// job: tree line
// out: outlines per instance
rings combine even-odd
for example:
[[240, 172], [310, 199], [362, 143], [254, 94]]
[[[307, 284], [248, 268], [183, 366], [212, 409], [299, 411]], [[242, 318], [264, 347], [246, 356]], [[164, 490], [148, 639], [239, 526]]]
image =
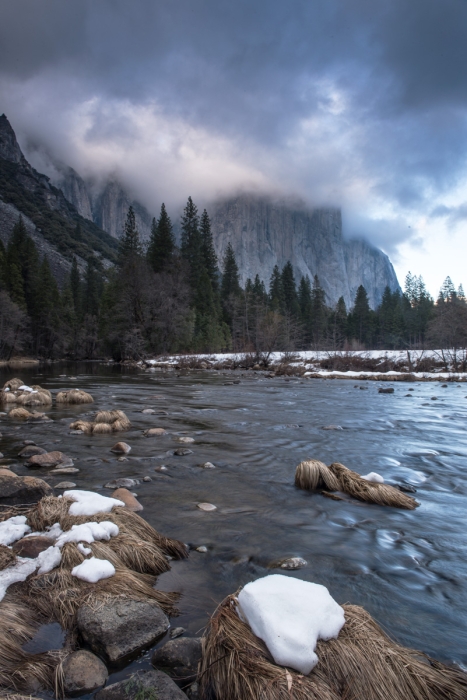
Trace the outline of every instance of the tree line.
[[57, 285], [46, 257], [41, 258], [21, 219], [16, 224], [6, 248], [0, 241], [0, 357], [7, 358], [23, 353], [45, 358], [68, 357], [74, 359], [110, 357], [118, 361], [143, 358], [148, 355], [194, 352], [209, 353], [227, 351], [247, 352], [259, 356], [278, 350], [291, 352], [302, 349], [350, 350], [440, 347], [465, 347], [467, 343], [467, 305], [462, 286], [456, 290], [449, 277], [445, 280], [436, 302], [428, 293], [421, 276], [407, 275], [403, 293], [385, 288], [379, 308], [371, 310], [364, 286], [358, 287], [352, 308], [348, 309], [342, 296], [334, 306], [329, 305], [317, 274], [311, 279], [303, 275], [297, 284], [291, 263], [287, 262], [282, 269], [275, 265], [267, 287], [258, 275], [242, 287], [233, 248], [228, 243], [223, 260], [219, 262], [214, 249], [210, 218], [205, 209], [201, 215], [190, 196], [181, 217], [181, 241], [177, 247], [172, 222], [163, 203], [158, 219], [153, 219], [149, 243], [144, 247], [137, 228], [133, 208], [129, 208], [119, 246], [117, 263], [105, 271], [97, 258], [89, 257], [85, 266], [74, 257], [68, 279], [61, 289]]

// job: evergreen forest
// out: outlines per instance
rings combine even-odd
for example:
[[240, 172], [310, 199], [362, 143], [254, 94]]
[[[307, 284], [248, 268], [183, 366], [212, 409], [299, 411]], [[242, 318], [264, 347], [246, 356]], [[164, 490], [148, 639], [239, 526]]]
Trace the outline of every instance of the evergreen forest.
[[359, 286], [350, 310], [341, 297], [335, 306], [329, 305], [318, 277], [296, 280], [290, 261], [281, 269], [275, 267], [267, 286], [257, 275], [242, 287], [234, 252], [229, 243], [223, 260], [218, 260], [214, 248], [209, 215], [205, 209], [201, 214], [190, 196], [182, 214], [180, 245], [176, 243], [172, 222], [163, 203], [158, 219], [153, 219], [149, 243], [143, 245], [137, 228], [133, 208], [129, 208], [114, 265], [107, 270], [92, 253], [86, 259], [73, 257], [68, 281], [59, 289], [46, 257], [41, 258], [21, 219], [15, 225], [7, 246], [0, 243], [0, 359], [26, 355], [47, 359], [59, 358], [82, 359], [112, 358], [116, 361], [137, 360], [156, 355], [233, 351], [249, 353], [259, 358], [273, 351], [291, 352], [303, 349], [328, 350], [439, 348], [465, 348], [467, 344], [467, 304], [462, 287], [456, 289], [448, 276], [435, 300], [429, 295], [421, 276], [407, 274], [403, 293], [386, 288], [380, 305], [375, 311], [370, 308], [365, 287]]

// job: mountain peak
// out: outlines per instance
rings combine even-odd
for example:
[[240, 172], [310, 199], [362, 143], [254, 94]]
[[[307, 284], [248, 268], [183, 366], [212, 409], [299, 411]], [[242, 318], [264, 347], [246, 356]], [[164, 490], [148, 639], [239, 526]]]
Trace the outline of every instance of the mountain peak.
[[20, 163], [23, 158], [22, 152], [17, 141], [15, 133], [8, 119], [4, 113], [0, 117], [0, 157], [8, 161], [16, 163]]

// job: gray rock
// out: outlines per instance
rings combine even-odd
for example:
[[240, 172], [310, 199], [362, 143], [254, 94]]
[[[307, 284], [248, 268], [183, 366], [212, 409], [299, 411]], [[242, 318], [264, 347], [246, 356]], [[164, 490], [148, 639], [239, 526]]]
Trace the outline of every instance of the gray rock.
[[104, 685], [108, 677], [108, 672], [106, 667], [102, 661], [96, 656], [90, 652], [85, 650], [80, 650], [69, 655], [63, 663], [64, 685], [65, 695], [69, 697], [75, 697], [93, 692], [98, 688]]
[[175, 450], [174, 450], [173, 454], [176, 456], [185, 456], [191, 454], [193, 454], [193, 451], [187, 448], [180, 448]]
[[150, 476], [144, 476], [143, 478], [143, 482], [151, 482], [152, 480]]
[[94, 697], [96, 700], [186, 700], [186, 696], [168, 675], [158, 670], [149, 670], [144, 673], [137, 673], [127, 679], [111, 685], [97, 692]]
[[78, 610], [77, 625], [82, 637], [96, 653], [111, 663], [115, 663], [145, 647], [164, 634], [169, 627], [169, 621], [167, 617], [155, 602], [131, 600], [116, 598], [96, 608], [84, 605]]
[[202, 643], [201, 638], [192, 638], [183, 637], [171, 640], [155, 651], [151, 660], [152, 665], [166, 672], [179, 684], [183, 686], [191, 683], [196, 680], [198, 664], [202, 656]]
[[343, 430], [342, 426], [338, 425], [329, 425], [327, 426], [322, 426], [322, 429], [325, 430]]
[[280, 564], [280, 569], [291, 570], [295, 570], [307, 566], [308, 562], [302, 558], [298, 557], [292, 557], [282, 561]]
[[69, 481], [64, 481], [59, 483], [54, 486], [54, 489], [73, 489], [76, 487], [76, 483]]
[[32, 467], [54, 467], [62, 463], [66, 459], [68, 459], [62, 452], [58, 451], [52, 451], [41, 454], [32, 455], [28, 460], [27, 466]]
[[171, 639], [175, 639], [180, 636], [184, 634], [186, 630], [182, 627], [178, 627], [171, 629], [169, 634], [170, 638]]
[[110, 451], [117, 454], [128, 454], [131, 450], [131, 446], [124, 442], [120, 441], [121, 442], [118, 442], [112, 447]]
[[29, 476], [12, 478], [8, 476], [0, 476], [0, 505], [15, 505], [36, 503], [44, 496], [52, 494], [52, 489], [46, 482], [41, 479]]
[[139, 484], [140, 481], [129, 478], [120, 478], [109, 481], [105, 484], [104, 488], [112, 489], [123, 488], [130, 488], [135, 486]]
[[387, 394], [391, 394], [395, 391], [393, 387], [391, 387], [385, 388], [381, 387], [378, 389], [378, 393]]
[[80, 472], [79, 468], [69, 466], [67, 467], [63, 467], [59, 466], [58, 468], [54, 469], [49, 473], [57, 475], [64, 474], [74, 474]]
[[26, 445], [18, 454], [19, 457], [28, 458], [34, 455], [38, 455], [45, 454], [46, 450], [38, 446], [34, 445]]

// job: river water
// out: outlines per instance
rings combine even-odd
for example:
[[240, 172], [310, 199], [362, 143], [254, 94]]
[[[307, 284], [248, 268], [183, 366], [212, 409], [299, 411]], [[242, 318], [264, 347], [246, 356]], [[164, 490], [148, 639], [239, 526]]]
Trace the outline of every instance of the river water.
[[[48, 450], [58, 449], [74, 459], [79, 474], [52, 477], [47, 469], [34, 470], [35, 475], [48, 478], [51, 485], [70, 478], [79, 487], [110, 495], [103, 485], [114, 477], [152, 478], [135, 489], [144, 508], [142, 514], [158, 531], [196, 546], [206, 545], [208, 553], [192, 551], [188, 560], [174, 563], [171, 571], [159, 577], [157, 588], [181, 591], [180, 614], [171, 625], [185, 627], [190, 636], [199, 635], [219, 602], [240, 586], [271, 571], [271, 563], [287, 557], [303, 557], [309, 565], [295, 572], [279, 572], [326, 585], [337, 602], [363, 605], [392, 636], [404, 645], [418, 648], [443, 661], [467, 665], [467, 431], [467, 386], [453, 383], [394, 383], [395, 394], [378, 394], [379, 383], [339, 380], [268, 378], [257, 372], [145, 372], [91, 364], [53, 366], [0, 374], [0, 385], [14, 374], [54, 391], [64, 388], [80, 387], [94, 395], [94, 406], [52, 407], [46, 411], [54, 422], [17, 424], [1, 418], [1, 450], [17, 474], [32, 473], [16, 457], [23, 439], [31, 439]], [[355, 502], [336, 501], [294, 488], [294, 469], [301, 460], [312, 457], [329, 464], [336, 460], [362, 474], [375, 470], [389, 482], [412, 484], [421, 505], [413, 512]], [[69, 435], [69, 422], [96, 409], [123, 409], [133, 424], [131, 431], [118, 435], [133, 447], [127, 461], [119, 462], [110, 451], [116, 436]], [[195, 438], [190, 456], [173, 456], [172, 451], [180, 446], [173, 438], [184, 435]], [[115, 681], [134, 669], [149, 665], [149, 652], [110, 678]], [[165, 427], [167, 436], [146, 439], [141, 432], [151, 427]], [[214, 512], [203, 512], [196, 507], [200, 501], [217, 505]], [[143, 407], [156, 409], [154, 416], [140, 413]], [[217, 469], [204, 469], [197, 465], [210, 461]], [[322, 430], [329, 424], [342, 426], [343, 430]], [[163, 464], [167, 471], [154, 471]]]

